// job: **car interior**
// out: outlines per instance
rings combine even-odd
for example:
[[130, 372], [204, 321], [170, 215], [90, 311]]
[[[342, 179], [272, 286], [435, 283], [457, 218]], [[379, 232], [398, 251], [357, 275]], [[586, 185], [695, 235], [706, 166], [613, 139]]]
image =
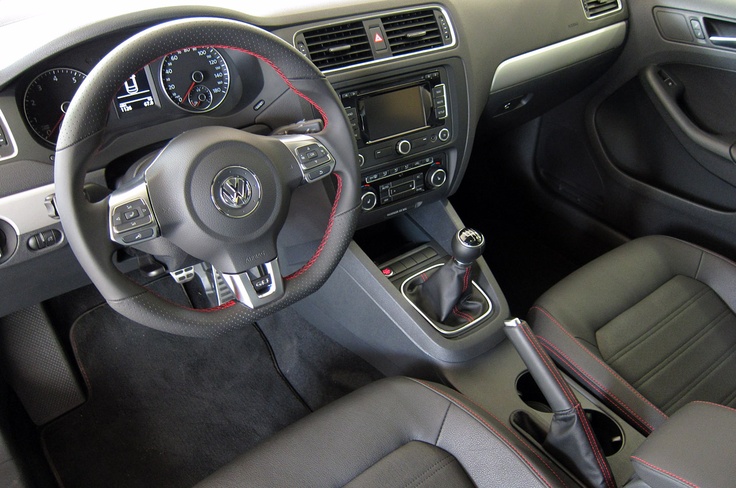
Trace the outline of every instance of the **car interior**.
[[215, 487], [270, 486], [493, 487], [727, 487], [736, 479], [736, 8], [732, 0], [325, 0], [210, 3], [158, 0], [95, 6], [82, 3], [7, 3], [0, 15], [0, 373], [0, 485], [11, 487]]

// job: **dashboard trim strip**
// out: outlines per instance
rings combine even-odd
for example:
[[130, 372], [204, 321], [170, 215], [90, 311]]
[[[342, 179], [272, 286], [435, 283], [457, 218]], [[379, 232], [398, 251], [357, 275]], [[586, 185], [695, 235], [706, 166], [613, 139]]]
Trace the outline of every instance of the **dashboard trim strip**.
[[55, 192], [55, 188], [54, 183], [19, 193], [0, 198], [0, 219], [7, 221], [16, 231], [21, 236], [59, 223], [59, 220], [49, 216], [44, 202], [47, 197]]
[[616, 48], [623, 44], [626, 34], [626, 22], [624, 21], [579, 36], [507, 59], [500, 64], [496, 70], [490, 89], [491, 93], [528, 81]]

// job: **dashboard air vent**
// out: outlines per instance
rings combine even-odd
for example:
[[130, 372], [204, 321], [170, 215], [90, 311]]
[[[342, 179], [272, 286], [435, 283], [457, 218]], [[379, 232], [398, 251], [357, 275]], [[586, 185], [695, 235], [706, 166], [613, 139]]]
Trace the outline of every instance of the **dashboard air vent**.
[[585, 11], [586, 18], [591, 19], [599, 16], [621, 10], [621, 5], [620, 0], [581, 0]]
[[309, 57], [316, 66], [321, 69], [334, 69], [373, 60], [373, 56], [364, 27], [362, 22], [353, 22], [345, 24], [328, 26], [304, 32], [304, 38]]
[[410, 53], [443, 46], [443, 35], [433, 9], [406, 12], [388, 16], [381, 19], [392, 54], [397, 55]]

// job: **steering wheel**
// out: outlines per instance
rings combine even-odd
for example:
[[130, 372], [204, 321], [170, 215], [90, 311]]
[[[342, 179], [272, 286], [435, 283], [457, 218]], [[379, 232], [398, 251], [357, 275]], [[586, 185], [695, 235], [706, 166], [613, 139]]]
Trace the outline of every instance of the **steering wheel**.
[[[66, 237], [80, 264], [112, 308], [135, 322], [166, 332], [195, 337], [214, 336], [262, 318], [313, 293], [327, 280], [348, 247], [357, 223], [359, 208], [359, 178], [355, 140], [339, 99], [322, 73], [292, 46], [264, 30], [240, 22], [215, 18], [194, 18], [164, 23], [139, 33], [113, 50], [91, 71], [72, 101], [59, 134], [55, 163], [56, 202]], [[206, 47], [235, 49], [257, 57], [275, 70], [289, 88], [321, 114], [325, 129], [311, 135], [261, 136], [226, 127], [204, 127], [185, 132], [170, 141], [140, 175], [125, 183], [101, 202], [92, 203], [84, 196], [84, 180], [93, 155], [101, 148], [112, 99], [129, 76], [153, 61], [183, 48]], [[238, 299], [213, 309], [193, 309], [177, 306], [127, 278], [113, 263], [113, 254], [122, 246], [137, 246], [158, 241], [172, 245], [219, 270]], [[331, 175], [336, 179], [336, 194], [324, 235], [313, 257], [299, 270], [286, 277], [281, 276], [275, 241], [286, 219], [292, 192], [298, 187]]]

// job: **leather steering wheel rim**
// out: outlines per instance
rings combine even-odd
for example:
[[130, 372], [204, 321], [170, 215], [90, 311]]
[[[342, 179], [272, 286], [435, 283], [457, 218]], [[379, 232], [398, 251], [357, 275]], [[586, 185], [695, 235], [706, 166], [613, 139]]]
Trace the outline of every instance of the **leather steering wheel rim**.
[[[241, 22], [216, 18], [193, 18], [160, 24], [137, 34], [110, 52], [90, 73], [72, 101], [59, 134], [55, 163], [55, 185], [57, 205], [67, 239], [80, 264], [107, 301], [119, 313], [141, 324], [166, 332], [193, 337], [212, 337], [243, 326], [296, 302], [317, 290], [329, 277], [346, 251], [356, 227], [359, 211], [359, 174], [356, 159], [357, 149], [349, 123], [338, 98], [328, 81], [314, 65], [290, 45], [267, 31]], [[108, 199], [92, 204], [83, 196], [84, 179], [93, 156], [102, 142], [110, 105], [118, 90], [131, 74], [155, 60], [179, 49], [203, 46], [233, 49], [255, 56], [276, 70], [289, 88], [320, 111], [325, 123], [324, 131], [312, 135], [331, 152], [336, 162], [333, 173], [337, 181], [337, 192], [324, 236], [312, 259], [302, 268], [284, 279], [284, 295], [271, 303], [253, 310], [239, 302], [231, 302], [213, 309], [188, 309], [171, 303], [130, 280], [113, 265], [112, 256], [117, 248], [108, 235]]]

